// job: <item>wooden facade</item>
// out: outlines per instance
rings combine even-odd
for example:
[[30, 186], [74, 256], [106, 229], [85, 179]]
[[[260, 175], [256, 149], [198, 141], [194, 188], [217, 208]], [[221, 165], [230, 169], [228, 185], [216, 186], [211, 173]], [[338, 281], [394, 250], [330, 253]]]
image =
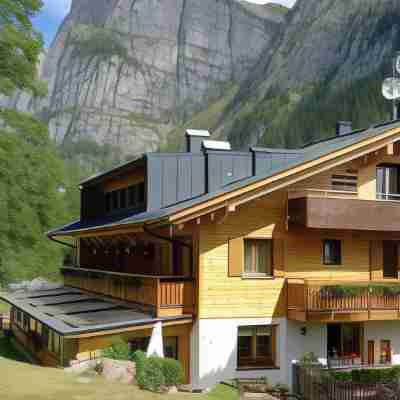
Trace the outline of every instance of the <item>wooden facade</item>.
[[[227, 216], [220, 225], [202, 217], [200, 235], [199, 297], [199, 317], [204, 318], [272, 317], [286, 316], [290, 319], [302, 320], [288, 305], [288, 296], [293, 299], [294, 285], [288, 285], [287, 279], [323, 280], [340, 284], [353, 281], [373, 281], [390, 284], [397, 281], [398, 275], [384, 281], [383, 239], [395, 243], [400, 240], [399, 227], [396, 216], [400, 203], [376, 200], [376, 166], [382, 162], [400, 163], [399, 158], [389, 157], [384, 150], [323, 172], [274, 193], [240, 206]], [[274, 244], [274, 272], [272, 277], [247, 277], [243, 268], [243, 241], [247, 238], [272, 239]], [[366, 313], [360, 313], [356, 310], [350, 311], [344, 320], [398, 319], [397, 296], [391, 305], [390, 299], [375, 299]], [[322, 258], [324, 238], [340, 240], [342, 248], [342, 261], [340, 265], [325, 265]], [[332, 176], [339, 177], [347, 175], [354, 176], [355, 188], [347, 191], [333, 189]], [[315, 314], [313, 320], [325, 321], [333, 318]], [[378, 312], [379, 304], [387, 304], [386, 308]], [[300, 309], [304, 299], [298, 298]], [[400, 269], [400, 261], [395, 266]], [[341, 310], [339, 301], [337, 307]]]

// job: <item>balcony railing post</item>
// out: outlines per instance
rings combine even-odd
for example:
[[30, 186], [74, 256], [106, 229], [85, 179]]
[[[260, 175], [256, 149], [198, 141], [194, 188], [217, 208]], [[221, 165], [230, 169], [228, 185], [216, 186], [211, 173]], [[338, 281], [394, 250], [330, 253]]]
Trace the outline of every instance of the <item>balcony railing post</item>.
[[370, 321], [371, 317], [371, 289], [372, 288], [368, 287], [367, 291], [367, 295], [368, 311], [368, 318]]
[[160, 312], [161, 306], [161, 298], [162, 294], [161, 285], [161, 281], [158, 277], [156, 280], [156, 315], [158, 316]]

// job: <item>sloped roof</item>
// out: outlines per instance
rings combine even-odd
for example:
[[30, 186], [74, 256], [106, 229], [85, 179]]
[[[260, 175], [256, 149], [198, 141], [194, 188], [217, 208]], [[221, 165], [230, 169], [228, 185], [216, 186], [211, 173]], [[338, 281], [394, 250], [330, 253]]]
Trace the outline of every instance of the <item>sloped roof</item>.
[[65, 336], [77, 335], [85, 333], [118, 329], [154, 324], [160, 321], [167, 322], [181, 320], [191, 320], [191, 316], [185, 315], [174, 317], [157, 318], [153, 315], [132, 304], [96, 294], [88, 293], [72, 287], [64, 286], [57, 289], [32, 291], [20, 290], [8, 293], [0, 293], [0, 299], [26, 313], [59, 334]]
[[236, 182], [225, 186], [221, 189], [156, 211], [148, 212], [144, 212], [132, 215], [127, 214], [99, 219], [87, 222], [83, 221], [76, 221], [72, 223], [55, 230], [48, 233], [49, 236], [66, 235], [93, 229], [100, 229], [111, 228], [115, 226], [125, 225], [150, 223], [162, 220], [170, 216], [179, 211], [187, 209], [216, 197], [229, 193], [291, 169], [306, 162], [317, 160], [322, 157], [329, 154], [361, 142], [370, 138], [376, 137], [386, 132], [400, 127], [400, 121], [392, 121], [387, 123], [376, 125], [364, 130], [358, 130], [341, 136], [337, 136], [309, 144], [302, 148], [289, 150], [279, 149], [257, 149], [272, 152], [288, 152], [297, 154], [299, 157], [292, 157], [277, 166], [272, 164], [270, 168], [266, 168], [262, 173]]

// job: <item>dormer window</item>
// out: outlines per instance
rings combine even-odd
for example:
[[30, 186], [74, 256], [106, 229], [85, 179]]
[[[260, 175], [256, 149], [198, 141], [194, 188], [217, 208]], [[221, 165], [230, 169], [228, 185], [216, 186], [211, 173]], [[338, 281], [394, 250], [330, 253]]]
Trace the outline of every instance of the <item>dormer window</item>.
[[112, 213], [119, 210], [130, 209], [135, 209], [142, 208], [145, 204], [146, 195], [145, 192], [145, 182], [140, 182], [140, 183], [124, 188], [110, 192], [105, 194], [105, 208], [107, 214]]

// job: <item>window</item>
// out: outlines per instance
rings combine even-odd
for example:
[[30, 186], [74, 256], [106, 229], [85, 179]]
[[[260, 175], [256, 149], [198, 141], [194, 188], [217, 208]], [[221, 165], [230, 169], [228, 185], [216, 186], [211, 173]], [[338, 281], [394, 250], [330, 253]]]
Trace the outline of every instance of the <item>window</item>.
[[272, 267], [272, 240], [262, 239], [245, 239], [244, 244], [244, 253], [245, 261], [244, 272], [247, 274], [264, 274], [270, 276], [273, 274]]
[[129, 207], [133, 207], [136, 203], [136, 195], [137, 191], [136, 190], [136, 186], [132, 186], [128, 188], [128, 205]]
[[138, 184], [137, 193], [137, 201], [138, 205], [141, 205], [145, 203], [145, 186], [143, 181], [142, 183]]
[[267, 368], [276, 367], [276, 326], [247, 326], [245, 327], [239, 327], [238, 334], [238, 368]]
[[17, 325], [21, 326], [22, 325], [23, 313], [19, 310], [17, 310], [16, 317], [16, 319]]
[[41, 333], [42, 343], [43, 347], [44, 347], [48, 348], [49, 344], [49, 329], [47, 327], [42, 325], [42, 335]]
[[23, 317], [23, 329], [25, 332], [29, 332], [30, 324], [30, 317], [26, 314], [24, 314]]
[[53, 335], [53, 345], [54, 353], [59, 354], [60, 350], [60, 336], [54, 332]]
[[112, 211], [112, 204], [111, 193], [106, 193], [105, 197], [105, 201], [106, 205], [105, 204], [106, 209], [106, 213], [108, 213]]
[[105, 205], [106, 213], [110, 213], [117, 210], [121, 210], [131, 208], [143, 207], [145, 203], [145, 184], [144, 182], [136, 184], [129, 187], [113, 191], [105, 194]]
[[119, 195], [118, 191], [113, 191], [112, 193], [111, 191], [112, 201], [112, 209], [114, 210], [119, 208]]
[[384, 165], [377, 167], [377, 174], [376, 185], [377, 199], [384, 200], [400, 200], [400, 175], [398, 166]]
[[120, 200], [119, 204], [120, 208], [124, 209], [125, 208], [127, 207], [127, 189], [123, 189], [119, 191], [120, 196]]
[[[163, 337], [164, 356], [169, 358], [178, 359], [178, 337]], [[150, 339], [149, 337], [145, 337], [141, 338], [137, 338], [133, 339], [129, 342], [131, 352], [134, 352], [138, 350], [145, 352], [147, 351], [149, 345]]]
[[342, 261], [341, 248], [341, 241], [339, 240], [324, 240], [323, 245], [323, 261], [325, 265], [341, 265]]

